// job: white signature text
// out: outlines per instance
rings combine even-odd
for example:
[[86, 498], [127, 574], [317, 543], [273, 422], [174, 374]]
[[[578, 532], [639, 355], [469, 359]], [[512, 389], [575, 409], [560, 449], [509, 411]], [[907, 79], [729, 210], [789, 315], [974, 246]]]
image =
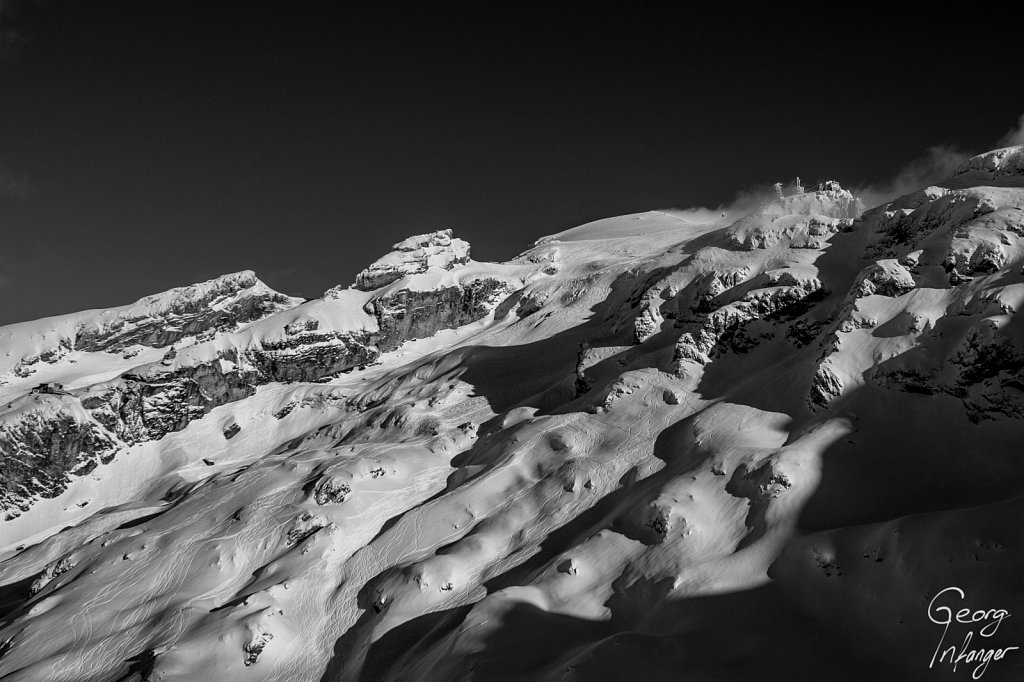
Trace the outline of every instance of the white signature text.
[[[1008, 652], [1020, 649], [1020, 646], [992, 647], [971, 647], [975, 632], [982, 638], [990, 638], [994, 636], [1005, 619], [1011, 617], [1011, 613], [1003, 608], [974, 609], [964, 607], [965, 592], [958, 587], [952, 586], [943, 589], [934, 596], [928, 606], [928, 617], [930, 621], [944, 627], [928, 668], [932, 668], [937, 664], [952, 664], [954, 673], [960, 663], [975, 665], [971, 678], [978, 680], [984, 675], [991, 661], [1000, 661]], [[946, 642], [952, 624], [967, 626], [966, 635], [959, 645]]]

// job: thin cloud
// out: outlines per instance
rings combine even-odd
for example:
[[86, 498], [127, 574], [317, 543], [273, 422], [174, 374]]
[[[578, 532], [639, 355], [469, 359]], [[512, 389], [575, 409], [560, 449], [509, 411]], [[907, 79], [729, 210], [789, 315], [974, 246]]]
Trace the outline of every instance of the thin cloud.
[[[854, 193], [860, 197], [869, 208], [886, 203], [898, 197], [940, 182], [952, 176], [957, 167], [976, 154], [969, 152], [965, 152], [950, 146], [936, 146], [928, 149], [927, 154], [904, 167], [893, 179], [888, 182], [868, 185], [855, 189]], [[995, 144], [993, 148], [1024, 145], [1024, 114], [1022, 114], [1015, 127], [1010, 130]]]
[[1014, 146], [1019, 145], [1024, 145], [1024, 114], [1022, 114], [1015, 128], [1007, 132], [999, 142], [1000, 147]]
[[732, 222], [766, 206], [777, 200], [775, 191], [771, 185], [757, 185], [738, 192], [733, 200], [716, 208], [698, 207], [665, 209], [665, 212], [695, 223]]
[[[851, 189], [852, 193], [862, 201], [866, 208], [872, 208], [889, 202], [901, 196], [915, 192], [931, 185], [939, 184], [951, 177], [959, 165], [976, 154], [946, 145], [932, 146], [919, 158], [907, 164], [892, 178], [886, 181], [863, 185]], [[716, 209], [700, 207], [684, 209], [670, 209], [671, 213], [696, 222], [710, 222], [716, 220], [735, 220], [774, 201], [776, 196], [772, 188], [766, 185], [754, 187], [739, 193], [733, 201]], [[1017, 126], [1002, 137], [996, 146], [1001, 147], [1024, 144], [1024, 114]]]
[[898, 172], [895, 177], [888, 181], [864, 186], [854, 189], [853, 193], [862, 199], [865, 205], [869, 208], [884, 204], [900, 196], [911, 193], [949, 178], [958, 166], [974, 154], [947, 146], [936, 146], [928, 149], [925, 155], [911, 162]]

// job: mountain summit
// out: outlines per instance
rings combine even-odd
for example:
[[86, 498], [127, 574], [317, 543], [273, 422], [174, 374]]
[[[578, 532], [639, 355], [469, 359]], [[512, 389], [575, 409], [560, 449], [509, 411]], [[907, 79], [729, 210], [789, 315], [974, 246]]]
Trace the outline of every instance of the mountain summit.
[[[947, 180], [870, 209], [836, 183], [781, 195], [741, 217], [704, 222], [661, 210], [611, 218], [546, 237], [507, 264], [472, 261], [469, 245], [446, 229], [408, 238], [345, 284], [307, 301], [276, 293], [247, 271], [144, 298], [135, 304], [0, 327], [0, 677], [11, 680], [746, 679], [958, 679], [978, 669], [983, 653], [956, 667], [935, 653], [941, 637], [961, 648], [966, 623], [936, 624], [935, 600], [953, 585], [964, 595], [948, 608], [1014, 611], [1023, 601], [1024, 538], [1011, 521], [1023, 516], [1024, 330], [1016, 315], [1024, 300], [1024, 146], [972, 157]], [[1024, 641], [1024, 620], [1009, 618], [965, 648], [1012, 648]], [[989, 656], [984, 679], [1016, 679], [1024, 653]]]

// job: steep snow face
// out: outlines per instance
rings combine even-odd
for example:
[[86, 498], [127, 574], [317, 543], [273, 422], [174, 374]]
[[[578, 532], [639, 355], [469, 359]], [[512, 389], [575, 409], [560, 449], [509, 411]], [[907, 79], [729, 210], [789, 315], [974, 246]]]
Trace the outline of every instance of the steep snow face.
[[[254, 320], [138, 354], [69, 350], [65, 358], [3, 387], [0, 438], [8, 515], [0, 529], [8, 553], [0, 566], [0, 676], [26, 680], [155, 679], [334, 680], [391, 679], [837, 679], [961, 679], [965, 667], [928, 666], [943, 630], [928, 619], [928, 601], [952, 584], [964, 588], [964, 608], [1014, 610], [1023, 600], [1024, 539], [1006, 521], [1019, 512], [1024, 466], [1015, 446], [1024, 436], [1024, 337], [1016, 317], [1024, 290], [1024, 187], [1007, 182], [969, 182], [973, 170], [863, 213], [855, 196], [839, 188], [787, 197], [730, 223], [700, 223], [659, 211], [601, 220], [544, 238], [508, 264], [476, 263], [448, 232], [414, 237], [362, 273], [356, 284]], [[978, 647], [1013, 647], [1024, 641], [1024, 622], [1009, 617]], [[1014, 679], [1013, 652], [988, 664], [984, 679]], [[30, 391], [39, 378], [62, 380], [66, 387]], [[76, 317], [46, 322], [46, 328], [78, 329]]]

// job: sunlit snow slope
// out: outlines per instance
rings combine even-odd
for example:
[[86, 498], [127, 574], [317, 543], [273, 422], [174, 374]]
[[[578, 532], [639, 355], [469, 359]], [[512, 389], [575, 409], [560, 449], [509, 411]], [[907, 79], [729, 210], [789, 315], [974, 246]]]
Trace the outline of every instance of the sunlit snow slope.
[[[856, 197], [837, 187], [785, 197], [736, 220], [695, 224], [682, 213], [655, 212], [605, 219], [545, 238], [508, 264], [473, 262], [467, 244], [444, 231], [410, 237], [345, 285], [307, 302], [273, 292], [248, 271], [153, 296], [132, 305], [0, 327], [0, 680], [539, 680], [970, 679], [979, 662], [932, 662], [944, 628], [929, 619], [929, 600], [946, 587], [959, 586], [970, 609], [1024, 609], [1024, 349], [1024, 167], [1024, 148], [1014, 147], [971, 158], [950, 180], [862, 213]], [[1024, 618], [1010, 618], [967, 648], [1024, 646]], [[1011, 650], [982, 669], [983, 679], [1024, 679], [1024, 653]], [[953, 622], [946, 637], [959, 648], [968, 626]]]

